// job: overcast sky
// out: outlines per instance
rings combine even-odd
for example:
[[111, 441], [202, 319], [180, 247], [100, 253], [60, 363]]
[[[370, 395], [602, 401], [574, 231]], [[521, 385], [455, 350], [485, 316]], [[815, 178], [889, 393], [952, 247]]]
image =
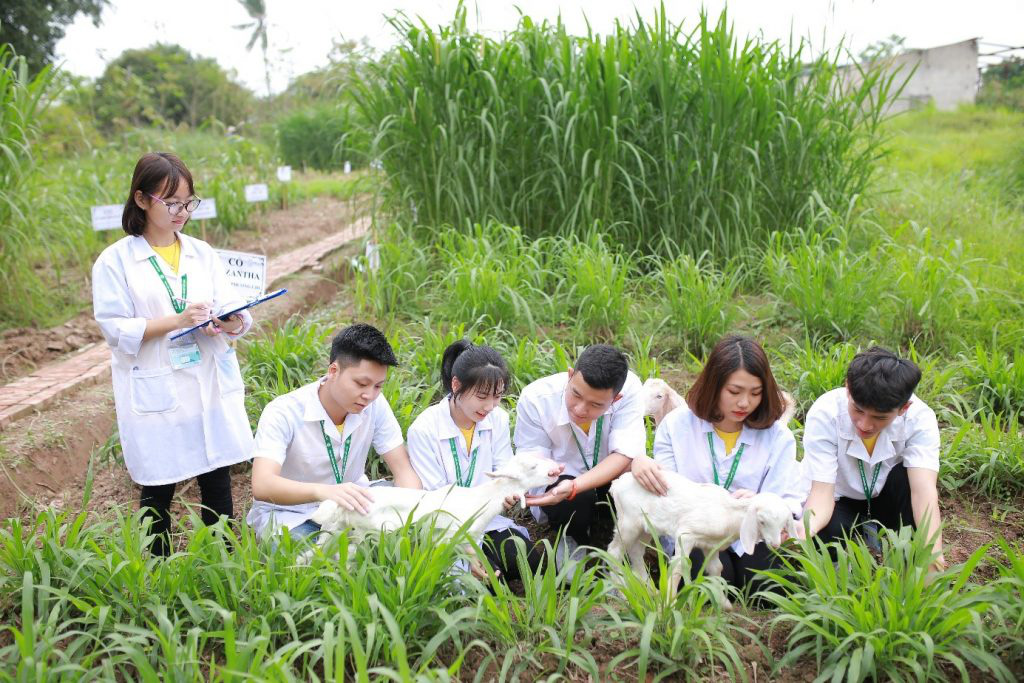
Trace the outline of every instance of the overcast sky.
[[[1024, 46], [1024, 0], [734, 0], [728, 4], [731, 19], [740, 35], [762, 35], [770, 40], [787, 39], [792, 34], [809, 38], [815, 46], [833, 46], [845, 37], [854, 54], [874, 42], [894, 34], [906, 37], [907, 47], [930, 47], [978, 37], [991, 43]], [[144, 47], [160, 41], [180, 44], [192, 53], [215, 58], [223, 66], [236, 72], [240, 81], [259, 93], [265, 92], [262, 59], [257, 45], [251, 53], [244, 50], [250, 33], [233, 27], [248, 21], [248, 15], [236, 0], [112, 0], [98, 28], [80, 16], [58, 45], [58, 55], [71, 72], [92, 77], [100, 76], [107, 63], [126, 49]], [[323, 65], [335, 39], [366, 39], [380, 49], [394, 44], [396, 37], [385, 17], [399, 11], [422, 18], [432, 25], [447, 23], [453, 15], [457, 0], [385, 1], [267, 0], [273, 89], [279, 92], [292, 77]], [[635, 15], [631, 2], [540, 0], [481, 0], [469, 4], [471, 26], [496, 37], [515, 26], [518, 15], [517, 7], [536, 20], [556, 18], [560, 12], [571, 32], [584, 33], [587, 20], [598, 33], [608, 33], [617, 19], [630, 23]], [[670, 19], [692, 26], [702, 5], [716, 18], [726, 2], [664, 0]], [[652, 0], [635, 4], [643, 16], [650, 17], [658, 2]], [[982, 53], [993, 49], [982, 44]]]

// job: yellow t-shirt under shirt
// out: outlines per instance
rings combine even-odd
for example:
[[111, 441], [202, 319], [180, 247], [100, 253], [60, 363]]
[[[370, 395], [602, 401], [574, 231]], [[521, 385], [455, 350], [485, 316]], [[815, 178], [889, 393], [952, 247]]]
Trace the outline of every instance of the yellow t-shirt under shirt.
[[174, 272], [178, 274], [180, 258], [180, 243], [176, 238], [174, 242], [171, 246], [162, 247], [152, 246], [153, 250], [171, 267]]
[[588, 422], [584, 423], [579, 425], [579, 426], [582, 431], [589, 436], [590, 426], [591, 428], [591, 422]]
[[460, 428], [460, 430], [463, 435], [465, 439], [467, 449], [467, 453], [472, 453], [472, 443], [475, 429], [475, 425], [467, 429]]
[[734, 449], [741, 433], [741, 431], [731, 432], [725, 432], [717, 428], [714, 428], [717, 435], [721, 438], [725, 445], [726, 449], [726, 455], [730, 454]]
[[876, 434], [869, 438], [865, 439], [861, 439], [869, 455], [869, 457], [873, 455], [873, 451], [878, 439], [878, 434]]

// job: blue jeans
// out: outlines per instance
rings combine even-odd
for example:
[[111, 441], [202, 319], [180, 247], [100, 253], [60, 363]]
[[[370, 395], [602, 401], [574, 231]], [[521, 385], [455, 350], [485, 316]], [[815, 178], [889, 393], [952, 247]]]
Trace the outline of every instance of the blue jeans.
[[290, 536], [295, 541], [307, 539], [313, 540], [321, 532], [321, 526], [310, 519], [308, 519], [290, 530]]

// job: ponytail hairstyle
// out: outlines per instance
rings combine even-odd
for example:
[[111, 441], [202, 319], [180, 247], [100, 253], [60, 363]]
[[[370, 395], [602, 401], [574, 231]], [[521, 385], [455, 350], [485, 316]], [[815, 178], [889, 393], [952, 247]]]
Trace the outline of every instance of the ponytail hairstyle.
[[[461, 339], [446, 347], [442, 357], [440, 380], [444, 392], [456, 398], [470, 391], [495, 396], [499, 396], [506, 391], [510, 383], [510, 374], [501, 355], [492, 347], [475, 345], [465, 339]], [[453, 378], [458, 378], [460, 385], [458, 391], [453, 391]]]

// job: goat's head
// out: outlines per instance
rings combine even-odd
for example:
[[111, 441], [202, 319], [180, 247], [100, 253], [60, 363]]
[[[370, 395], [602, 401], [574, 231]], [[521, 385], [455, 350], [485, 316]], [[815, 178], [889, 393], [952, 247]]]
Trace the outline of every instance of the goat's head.
[[757, 542], [762, 539], [772, 548], [778, 547], [782, 541], [782, 533], [784, 529], [791, 538], [797, 535], [796, 523], [788, 504], [778, 495], [771, 493], [760, 493], [749, 499], [749, 505], [740, 526], [740, 541], [746, 553], [752, 553]]
[[642, 388], [645, 414], [653, 417], [655, 424], [659, 424], [664, 417], [682, 403], [682, 397], [662, 379], [652, 377], [645, 381]]
[[532, 452], [520, 451], [500, 468], [494, 472], [485, 473], [487, 477], [497, 480], [506, 480], [513, 485], [519, 497], [522, 508], [526, 509], [525, 492], [531, 489], [549, 486], [557, 481], [559, 474], [564, 470], [564, 466]]

